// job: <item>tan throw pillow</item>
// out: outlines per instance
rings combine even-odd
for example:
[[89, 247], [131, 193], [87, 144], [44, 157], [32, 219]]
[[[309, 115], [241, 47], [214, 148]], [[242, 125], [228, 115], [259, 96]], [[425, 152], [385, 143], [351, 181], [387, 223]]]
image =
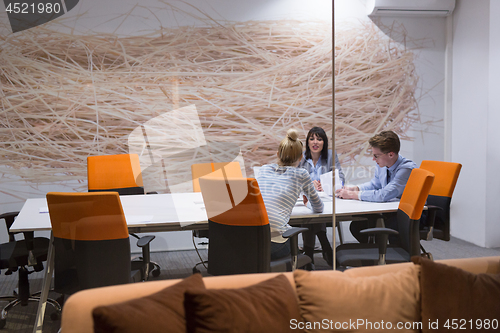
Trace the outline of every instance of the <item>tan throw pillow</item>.
[[283, 275], [279, 275], [273, 278], [245, 288], [233, 289], [224, 289], [188, 290], [185, 294], [185, 306], [187, 326], [187, 332], [191, 333], [212, 332], [236, 332], [240, 333], [249, 332], [301, 332], [301, 330], [291, 330], [291, 321], [300, 322], [300, 314], [295, 293], [288, 279]]
[[393, 330], [400, 332], [419, 332], [420, 316], [420, 291], [418, 277], [420, 267], [412, 265], [397, 272], [375, 276], [359, 277], [350, 277], [341, 272], [335, 271], [311, 272], [296, 270], [294, 276], [300, 309], [305, 323], [305, 332], [381, 332]]
[[179, 282], [151, 295], [131, 300], [121, 303], [97, 307], [93, 310], [94, 328], [95, 333], [108, 332], [132, 333], [143, 332], [168, 332], [172, 333], [179, 332], [186, 333], [186, 326], [184, 310], [184, 294], [186, 290], [205, 289], [204, 283], [200, 274], [195, 274]]
[[492, 332], [500, 330], [500, 274], [474, 274], [463, 270], [459, 268], [436, 263], [428, 259], [416, 257], [412, 261], [421, 264], [421, 278], [422, 312], [423, 332], [453, 331], [455, 330]]

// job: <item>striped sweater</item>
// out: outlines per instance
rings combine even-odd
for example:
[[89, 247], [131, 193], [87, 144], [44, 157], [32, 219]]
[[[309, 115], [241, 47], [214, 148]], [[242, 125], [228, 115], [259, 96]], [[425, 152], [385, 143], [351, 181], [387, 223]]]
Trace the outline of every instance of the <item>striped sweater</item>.
[[271, 231], [271, 241], [277, 243], [283, 243], [287, 240], [281, 236], [286, 230], [290, 228], [288, 224], [292, 210], [302, 192], [308, 199], [307, 207], [313, 211], [319, 213], [323, 211], [323, 203], [315, 189], [309, 174], [305, 169], [288, 166], [279, 166], [276, 164], [263, 165], [259, 172], [257, 178], [269, 219]]

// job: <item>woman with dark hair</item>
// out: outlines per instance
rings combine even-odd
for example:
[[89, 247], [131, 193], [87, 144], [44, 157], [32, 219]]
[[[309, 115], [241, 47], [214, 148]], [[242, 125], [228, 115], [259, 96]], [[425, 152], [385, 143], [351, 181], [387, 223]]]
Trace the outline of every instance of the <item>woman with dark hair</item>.
[[262, 166], [258, 174], [257, 179], [268, 215], [271, 232], [271, 260], [277, 259], [286, 256], [290, 254], [290, 241], [281, 236], [286, 230], [290, 228], [288, 224], [292, 210], [301, 193], [307, 197], [307, 207], [317, 214], [323, 211], [323, 204], [314, 186], [308, 173], [303, 168], [296, 168], [302, 157], [302, 153], [303, 147], [302, 143], [298, 138], [298, 132], [293, 129], [289, 129], [286, 136], [281, 142], [278, 148], [278, 164], [269, 164]]
[[[309, 173], [315, 187], [319, 191], [323, 191], [320, 179], [320, 175], [329, 172], [333, 170], [333, 155], [332, 150], [328, 149], [328, 139], [324, 130], [319, 127], [314, 127], [307, 133], [306, 144], [306, 148], [301, 161], [299, 167], [306, 169]], [[331, 267], [333, 264], [333, 251], [326, 234], [326, 224], [311, 224], [302, 226], [309, 228], [309, 231], [302, 233], [304, 253], [309, 256], [314, 261], [313, 257], [314, 253], [315, 241], [317, 235], [322, 248], [323, 257]], [[335, 167], [339, 172], [339, 176], [342, 183], [346, 182], [336, 152], [335, 155]]]

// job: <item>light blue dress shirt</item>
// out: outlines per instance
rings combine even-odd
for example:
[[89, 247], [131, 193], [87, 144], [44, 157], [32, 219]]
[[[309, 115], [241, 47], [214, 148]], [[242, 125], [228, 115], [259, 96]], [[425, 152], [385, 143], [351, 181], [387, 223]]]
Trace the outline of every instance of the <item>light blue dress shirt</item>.
[[[320, 175], [329, 172], [333, 170], [333, 157], [332, 150], [328, 149], [328, 160], [324, 161], [321, 157], [316, 164], [316, 167], [311, 159], [305, 159], [305, 152], [303, 153], [303, 157], [298, 167], [306, 169], [309, 173], [312, 180], [320, 181]], [[335, 153], [335, 168], [339, 170], [339, 176], [342, 183], [345, 183], [345, 177], [343, 172], [336, 152]]]
[[[397, 161], [389, 168], [376, 166], [375, 174], [372, 180], [358, 186], [361, 192], [358, 198], [363, 201], [378, 202], [386, 202], [396, 198], [400, 198], [405, 188], [407, 182], [411, 173], [412, 169], [417, 168], [417, 166], [414, 162], [399, 155]], [[390, 179], [389, 184], [387, 181], [387, 169], [389, 169]]]

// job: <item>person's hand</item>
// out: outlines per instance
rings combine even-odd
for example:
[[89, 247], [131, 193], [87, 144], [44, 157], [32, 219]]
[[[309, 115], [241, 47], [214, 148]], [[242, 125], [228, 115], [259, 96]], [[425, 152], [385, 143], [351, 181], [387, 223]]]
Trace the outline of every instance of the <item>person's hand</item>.
[[351, 191], [359, 191], [359, 187], [357, 186], [344, 186], [343, 189]]
[[323, 189], [320, 181], [314, 180], [313, 179], [313, 184], [316, 190], [322, 192], [323, 192]]
[[304, 194], [303, 196], [303, 203], [306, 207], [308, 200], [307, 198]]
[[359, 200], [359, 191], [347, 189], [346, 188], [342, 188], [335, 191], [335, 195], [337, 198], [346, 199], [352, 199]]

